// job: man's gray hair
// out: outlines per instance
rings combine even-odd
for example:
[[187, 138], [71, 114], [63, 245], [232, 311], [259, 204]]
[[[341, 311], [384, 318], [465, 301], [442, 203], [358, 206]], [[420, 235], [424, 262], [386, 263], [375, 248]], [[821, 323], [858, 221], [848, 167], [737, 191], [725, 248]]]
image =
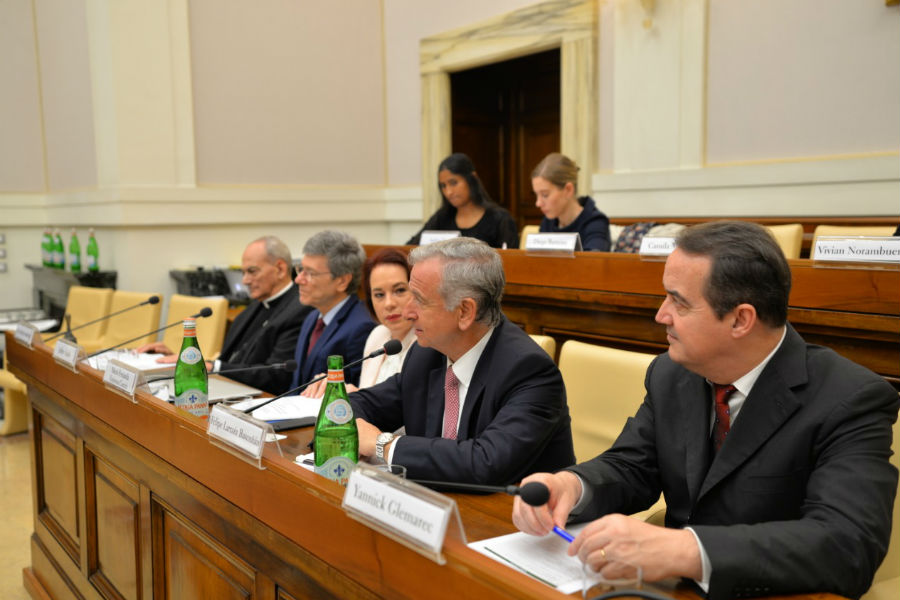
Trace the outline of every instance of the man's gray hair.
[[266, 254], [271, 264], [275, 264], [278, 260], [282, 260], [286, 263], [289, 272], [292, 265], [292, 259], [290, 251], [286, 244], [278, 237], [271, 235], [266, 235], [252, 241], [251, 244], [259, 243], [263, 243]]
[[497, 326], [502, 320], [501, 300], [505, 284], [505, 276], [501, 259], [498, 253], [484, 242], [473, 238], [465, 237], [457, 237], [418, 247], [410, 253], [410, 264], [414, 265], [420, 262], [435, 258], [442, 261], [442, 276], [438, 292], [443, 300], [447, 310], [454, 310], [464, 298], [472, 298], [476, 304], [476, 321], [491, 327]]
[[326, 257], [329, 270], [333, 277], [339, 277], [346, 274], [350, 274], [351, 278], [346, 291], [348, 295], [355, 294], [360, 286], [362, 267], [366, 259], [365, 251], [356, 239], [345, 232], [330, 230], [326, 230], [317, 233], [308, 239], [303, 248], [303, 255], [318, 255]]

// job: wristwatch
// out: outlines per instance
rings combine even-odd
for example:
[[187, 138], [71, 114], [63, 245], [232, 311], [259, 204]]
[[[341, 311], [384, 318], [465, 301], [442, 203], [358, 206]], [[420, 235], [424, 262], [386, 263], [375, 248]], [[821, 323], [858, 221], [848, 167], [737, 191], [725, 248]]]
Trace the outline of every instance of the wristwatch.
[[393, 433], [383, 432], [376, 437], [375, 450], [375, 457], [381, 460], [385, 460], [384, 451], [385, 446], [392, 441], [395, 437]]

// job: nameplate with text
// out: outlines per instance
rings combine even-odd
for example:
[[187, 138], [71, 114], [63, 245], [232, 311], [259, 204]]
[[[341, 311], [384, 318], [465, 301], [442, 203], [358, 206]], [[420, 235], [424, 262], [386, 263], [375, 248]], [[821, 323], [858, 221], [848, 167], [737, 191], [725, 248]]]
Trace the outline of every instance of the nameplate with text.
[[136, 368], [117, 360], [109, 360], [106, 365], [104, 372], [103, 381], [106, 387], [123, 394], [133, 399], [138, 382], [141, 378], [142, 372]]
[[38, 333], [38, 329], [32, 325], [26, 322], [18, 322], [16, 326], [14, 337], [16, 342], [28, 348], [33, 348], [33, 340]]
[[526, 237], [525, 249], [529, 251], [554, 252], [555, 251], [571, 253], [582, 250], [579, 233], [546, 233], [528, 234]]
[[80, 346], [65, 339], [58, 339], [54, 347], [53, 355], [54, 360], [58, 363], [69, 368], [74, 371], [77, 371], [76, 364], [83, 351]]
[[428, 230], [424, 230], [420, 236], [420, 245], [425, 245], [436, 242], [459, 237], [462, 233], [458, 231]]
[[[452, 509], [451, 505], [430, 501], [426, 496], [416, 493], [415, 486], [393, 476], [376, 472], [371, 469], [356, 468], [351, 472], [342, 504], [345, 510], [354, 512], [369, 522], [377, 524], [379, 528], [401, 539], [423, 547], [433, 554], [440, 554]], [[393, 480], [406, 485], [397, 485]]]
[[818, 261], [845, 262], [886, 263], [900, 263], [900, 237], [829, 237], [819, 236], [816, 241], [813, 251], [813, 260]]
[[639, 252], [640, 256], [668, 256], [675, 248], [675, 238], [671, 237], [653, 237], [643, 236]]
[[208, 420], [207, 434], [212, 437], [245, 454], [257, 460], [261, 458], [266, 438], [267, 424], [256, 420], [248, 416], [228, 408], [218, 403], [211, 409]]

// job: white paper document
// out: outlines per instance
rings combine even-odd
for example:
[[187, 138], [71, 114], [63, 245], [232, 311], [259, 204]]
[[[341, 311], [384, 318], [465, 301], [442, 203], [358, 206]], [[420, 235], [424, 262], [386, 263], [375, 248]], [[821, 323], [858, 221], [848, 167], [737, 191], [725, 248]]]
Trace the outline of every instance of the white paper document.
[[[534, 578], [566, 594], [581, 591], [583, 582], [582, 563], [577, 557], [571, 557], [566, 554], [569, 543], [553, 533], [540, 537], [533, 536], [520, 532], [470, 543], [469, 547]], [[582, 526], [566, 529], [575, 536]]]
[[[318, 414], [322, 399], [318, 399], [301, 396], [287, 396], [268, 404], [260, 409], [253, 411], [252, 416], [263, 421], [270, 421], [296, 419], [307, 417], [311, 417], [315, 418]], [[236, 408], [236, 404], [231, 407]]]
[[138, 369], [147, 373], [162, 374], [174, 371], [175, 363], [166, 364], [157, 362], [161, 355], [154, 353], [144, 353], [140, 354], [127, 350], [112, 350], [87, 359], [88, 364], [93, 368], [99, 370], [105, 370], [108, 360], [115, 359], [127, 365]]

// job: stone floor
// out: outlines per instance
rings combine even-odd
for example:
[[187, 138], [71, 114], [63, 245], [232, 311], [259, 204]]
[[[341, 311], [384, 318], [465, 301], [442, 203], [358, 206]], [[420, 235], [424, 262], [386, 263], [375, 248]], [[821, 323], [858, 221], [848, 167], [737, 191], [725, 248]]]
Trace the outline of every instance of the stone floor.
[[30, 564], [29, 537], [33, 529], [31, 480], [28, 432], [6, 437], [0, 436], [0, 597], [4, 600], [31, 600], [23, 585], [22, 569]]

